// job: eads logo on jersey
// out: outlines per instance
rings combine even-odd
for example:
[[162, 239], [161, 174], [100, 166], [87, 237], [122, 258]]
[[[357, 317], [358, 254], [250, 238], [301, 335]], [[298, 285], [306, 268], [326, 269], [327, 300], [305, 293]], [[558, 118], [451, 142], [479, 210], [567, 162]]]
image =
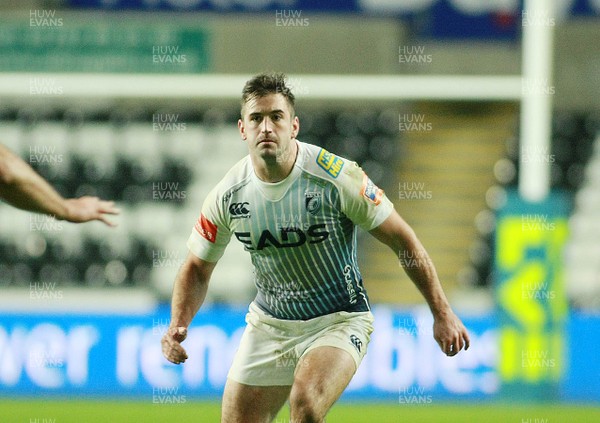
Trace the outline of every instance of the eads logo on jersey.
[[366, 174], [364, 174], [363, 179], [363, 183], [361, 191], [361, 194], [376, 205], [380, 205], [383, 195], [383, 191], [374, 184]]
[[330, 234], [327, 230], [326, 224], [315, 224], [309, 226], [306, 230], [296, 227], [282, 227], [279, 231], [274, 234], [267, 229], [262, 231], [256, 245], [253, 244], [252, 234], [249, 232], [233, 232], [236, 237], [244, 246], [245, 250], [255, 250], [259, 251], [269, 247], [274, 247], [278, 249], [287, 248], [300, 247], [306, 243], [313, 244], [321, 243], [327, 239]]
[[202, 214], [201, 214], [196, 223], [194, 227], [200, 235], [212, 243], [216, 242], [217, 230], [217, 226], [209, 220]]

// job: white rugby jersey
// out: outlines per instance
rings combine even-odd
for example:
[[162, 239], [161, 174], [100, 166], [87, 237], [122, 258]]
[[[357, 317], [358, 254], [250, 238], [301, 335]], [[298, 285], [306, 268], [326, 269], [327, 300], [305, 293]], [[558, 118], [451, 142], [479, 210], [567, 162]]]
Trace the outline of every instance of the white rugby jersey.
[[277, 318], [303, 320], [339, 311], [357, 312], [369, 310], [368, 299], [357, 263], [356, 246], [356, 224], [368, 231], [380, 225], [392, 212], [394, 206], [385, 195], [366, 175], [356, 163], [337, 156], [317, 146], [298, 142], [298, 154], [294, 167], [286, 179], [276, 183], [266, 183], [256, 176], [249, 155], [238, 162], [207, 196], [199, 218], [186, 244], [192, 253], [203, 260], [214, 262], [219, 260], [232, 236], [238, 239], [250, 254], [254, 268], [254, 279], [258, 292], [255, 302], [267, 313]]

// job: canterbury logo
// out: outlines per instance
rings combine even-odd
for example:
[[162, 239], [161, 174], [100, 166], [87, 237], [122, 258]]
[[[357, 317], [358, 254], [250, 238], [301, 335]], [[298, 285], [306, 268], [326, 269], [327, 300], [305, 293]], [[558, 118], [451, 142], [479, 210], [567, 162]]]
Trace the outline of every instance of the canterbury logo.
[[351, 342], [355, 347], [358, 351], [360, 354], [362, 346], [362, 341], [354, 334], [350, 336], [350, 340]]
[[250, 217], [250, 210], [248, 209], [249, 203], [247, 202], [243, 202], [241, 203], [232, 203], [229, 207], [229, 211], [232, 216], [232, 217], [236, 217], [241, 218]]

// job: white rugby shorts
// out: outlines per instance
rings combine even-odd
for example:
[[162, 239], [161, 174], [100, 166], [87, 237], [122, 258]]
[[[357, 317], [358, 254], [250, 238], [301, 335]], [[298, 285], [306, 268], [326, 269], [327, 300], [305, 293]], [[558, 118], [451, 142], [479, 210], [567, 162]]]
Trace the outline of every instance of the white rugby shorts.
[[252, 301], [246, 316], [247, 324], [227, 378], [229, 378], [240, 383], [255, 386], [288, 386], [293, 384], [295, 370], [300, 359], [311, 350], [323, 346], [336, 347], [348, 352], [354, 360], [357, 369], [365, 355], [373, 328], [373, 316], [371, 312], [338, 312], [306, 320], [285, 320], [275, 318], [267, 314]]

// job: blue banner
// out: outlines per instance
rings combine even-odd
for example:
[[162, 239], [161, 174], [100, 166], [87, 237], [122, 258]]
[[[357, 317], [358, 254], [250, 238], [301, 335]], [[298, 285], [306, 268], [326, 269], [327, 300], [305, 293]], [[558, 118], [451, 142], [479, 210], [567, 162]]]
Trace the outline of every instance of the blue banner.
[[[487, 15], [495, 15], [501, 19], [506, 16], [519, 14], [523, 6], [523, 0], [428, 0], [410, 1], [388, 0], [342, 0], [330, 1], [308, 0], [165, 0], [68, 0], [68, 4], [72, 7], [120, 10], [173, 10], [177, 11], [188, 10], [207, 10], [221, 12], [262, 12], [280, 10], [302, 10], [310, 12], [356, 13], [405, 16], [411, 15], [426, 14], [433, 11], [439, 13], [443, 11], [472, 17]], [[600, 15], [600, 2], [593, 0], [554, 0], [558, 16], [573, 15]]]
[[[306, 0], [266, 0], [258, 2], [254, 0], [106, 0], [69, 0], [70, 7], [88, 9], [183, 11], [207, 11], [223, 13], [232, 12], [241, 13], [272, 13], [274, 17], [294, 18], [295, 20], [307, 22], [319, 13], [356, 14], [378, 16], [393, 16], [405, 19], [416, 37], [440, 39], [470, 39], [516, 40], [520, 33], [523, 22], [528, 19], [532, 21], [544, 17], [524, 17], [521, 12], [523, 5], [522, 0], [431, 0], [409, 1], [387, 0], [346, 0], [328, 1]], [[592, 16], [600, 16], [600, 2], [593, 0], [561, 0], [556, 2], [556, 19], [561, 20], [575, 15]]]
[[[190, 358], [181, 366], [172, 365], [162, 357], [160, 339], [169, 324], [169, 314], [166, 308], [148, 316], [106, 315], [88, 316], [78, 315], [2, 315], [0, 327], [0, 395], [34, 395], [43, 394], [103, 396], [131, 396], [159, 401], [180, 401], [185, 397], [220, 396], [244, 326], [245, 310], [220, 307], [213, 307], [204, 310], [196, 317], [184, 344]], [[466, 353], [450, 359], [441, 353], [432, 336], [432, 319], [426, 308], [407, 312], [379, 306], [374, 309], [375, 329], [367, 356], [347, 391], [346, 397], [397, 400], [404, 403], [424, 403], [457, 397], [466, 398], [483, 398], [498, 391], [496, 343], [496, 333], [489, 318], [466, 320], [471, 332], [473, 347]]]
[[[244, 326], [245, 310], [222, 307], [211, 307], [200, 312], [189, 329], [189, 335], [184, 344], [189, 356], [185, 364], [179, 366], [171, 364], [162, 357], [160, 339], [169, 324], [168, 309], [164, 308], [148, 316], [109, 315], [0, 315], [0, 396], [44, 395], [133, 398], [161, 403], [183, 402], [220, 396]], [[493, 399], [500, 390], [498, 333], [491, 315], [481, 318], [463, 317], [470, 332], [472, 345], [469, 350], [451, 358], [442, 354], [432, 337], [431, 316], [425, 307], [410, 311], [378, 306], [374, 308], [375, 328], [366, 358], [342, 398], [348, 399], [385, 400], [408, 404], [424, 404], [460, 399]], [[600, 364], [593, 356], [600, 343], [600, 317], [573, 317], [569, 326], [573, 348], [560, 398], [571, 400], [600, 401]]]

